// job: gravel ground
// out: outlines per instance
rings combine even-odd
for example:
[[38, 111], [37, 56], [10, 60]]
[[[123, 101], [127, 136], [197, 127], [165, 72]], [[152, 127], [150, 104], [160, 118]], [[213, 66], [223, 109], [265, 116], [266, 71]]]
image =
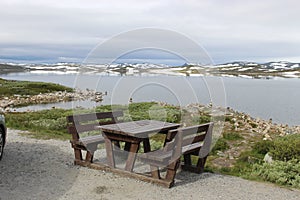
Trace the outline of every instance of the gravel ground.
[[13, 199], [31, 200], [36, 199], [58, 199], [62, 200], [71, 199], [164, 199], [226, 199], [279, 199], [300, 200], [300, 191], [282, 188], [270, 184], [248, 181], [240, 178], [207, 173], [199, 175], [183, 172], [178, 173], [175, 186], [170, 189], [163, 188], [158, 186], [132, 179], [122, 177], [109, 173], [76, 166], [73, 165], [73, 152], [68, 141], [46, 140], [38, 140], [20, 136], [18, 130], [8, 130], [8, 141], [3, 159], [0, 163], [0, 200]]

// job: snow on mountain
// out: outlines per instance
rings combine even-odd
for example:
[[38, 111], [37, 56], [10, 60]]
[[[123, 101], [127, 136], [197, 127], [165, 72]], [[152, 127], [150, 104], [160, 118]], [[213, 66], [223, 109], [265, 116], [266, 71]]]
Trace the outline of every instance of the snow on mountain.
[[255, 78], [268, 77], [290, 77], [288, 78], [300, 77], [300, 63], [293, 63], [284, 61], [276, 62], [259, 63], [251, 62], [241, 62], [237, 61], [228, 63], [220, 64], [213, 66], [204, 66], [199, 64], [187, 63], [181, 66], [174, 67], [163, 64], [141, 63], [124, 63], [102, 64], [89, 64], [67, 63], [45, 64], [18, 64], [10, 63], [0, 64], [0, 73], [8, 73], [22, 70], [34, 73], [81, 73], [92, 74], [96, 73], [103, 74], [122, 74], [127, 75], [162, 74], [186, 76], [205, 75], [232, 77], [232, 76], [239, 77], [251, 77]]

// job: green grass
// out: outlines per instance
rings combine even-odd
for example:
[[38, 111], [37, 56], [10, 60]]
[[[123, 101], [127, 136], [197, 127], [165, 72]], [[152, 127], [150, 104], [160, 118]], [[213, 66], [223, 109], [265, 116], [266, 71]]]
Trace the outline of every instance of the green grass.
[[[124, 110], [124, 120], [127, 121], [147, 119], [161, 120], [169, 122], [180, 122], [181, 114], [179, 107], [169, 105], [167, 106], [160, 106], [159, 104], [152, 102], [147, 103], [133, 103], [128, 106], [124, 105], [105, 105], [97, 107], [96, 110], [84, 109], [73, 110], [57, 109], [45, 110], [33, 112], [9, 113], [6, 114], [6, 125], [10, 128], [29, 131], [31, 135], [37, 138], [44, 139], [70, 139], [71, 137], [67, 132], [66, 116], [71, 115], [74, 113], [79, 114], [77, 113], [100, 112], [104, 112], [114, 110]], [[165, 114], [155, 115], [156, 111], [158, 113], [163, 113]], [[155, 142], [155, 136], [154, 139]]]
[[1, 97], [7, 96], [7, 97], [15, 95], [36, 95], [42, 93], [47, 93], [61, 91], [66, 91], [71, 92], [74, 90], [71, 88], [67, 87], [57, 84], [51, 83], [37, 82], [21, 81], [9, 80], [1, 79], [0, 77], [0, 97], [3, 96]]
[[223, 137], [225, 140], [234, 141], [243, 139], [243, 137], [240, 133], [234, 132], [225, 132], [224, 134], [223, 132]]
[[215, 144], [211, 152], [211, 153], [215, 155], [218, 151], [224, 152], [226, 150], [230, 148], [230, 147], [225, 139], [221, 137], [221, 138], [218, 139]]

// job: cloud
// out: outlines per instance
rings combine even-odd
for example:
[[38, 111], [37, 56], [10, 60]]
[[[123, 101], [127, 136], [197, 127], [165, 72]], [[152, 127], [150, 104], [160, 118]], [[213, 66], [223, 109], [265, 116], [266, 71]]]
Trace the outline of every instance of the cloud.
[[[214, 60], [225, 61], [244, 59], [251, 59], [257, 57], [285, 57], [289, 55], [293, 56], [300, 53], [300, 23], [298, 19], [300, 2], [296, 0], [283, 1], [279, 0], [267, 0], [263, 1], [255, 0], [249, 2], [233, 0], [222, 1], [218, 0], [204, 0], [198, 1], [194, 0], [180, 1], [163, 0], [143, 1], [134, 0], [120, 1], [112, 0], [108, 1], [88, 0], [65, 0], [55, 1], [45, 0], [41, 1], [35, 0], [1, 0], [0, 5], [0, 25], [1, 29], [0, 38], [0, 48], [7, 47], [4, 51], [12, 56], [24, 56], [28, 54], [43, 54], [37, 49], [48, 49], [50, 54], [54, 57], [82, 57], [83, 51], [72, 50], [72, 45], [77, 48], [85, 48], [84, 52], [100, 43], [121, 32], [137, 28], [152, 27], [170, 29], [186, 35], [207, 49], [212, 56]], [[8, 51], [7, 46], [16, 46]], [[36, 47], [29, 51], [32, 45]]]

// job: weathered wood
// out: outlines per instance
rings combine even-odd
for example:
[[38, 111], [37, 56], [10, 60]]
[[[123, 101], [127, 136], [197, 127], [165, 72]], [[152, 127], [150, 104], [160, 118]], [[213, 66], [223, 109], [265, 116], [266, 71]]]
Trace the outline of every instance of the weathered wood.
[[206, 162], [207, 157], [203, 158], [199, 158], [197, 163], [196, 166], [194, 166], [191, 164], [184, 164], [181, 166], [182, 170], [189, 171], [195, 173], [199, 173], [197, 174], [203, 173], [204, 169], [204, 166]]
[[137, 153], [139, 148], [139, 143], [132, 143], [130, 147], [130, 148], [127, 160], [126, 161], [125, 169], [126, 171], [130, 171], [132, 172], [136, 158]]
[[120, 169], [116, 168], [112, 168], [109, 166], [102, 163], [88, 163], [81, 161], [77, 161], [76, 165], [82, 165], [80, 166], [88, 167], [94, 169], [113, 173], [121, 176], [126, 177], [132, 178], [147, 182], [169, 188], [173, 186], [174, 182], [169, 181], [162, 179], [156, 179], [151, 176], [146, 176], [148, 175], [138, 173], [134, 173]]
[[67, 116], [67, 122], [72, 123], [80, 123], [88, 121], [93, 121], [106, 119], [110, 119], [114, 121], [115, 124], [118, 120], [118, 118], [123, 116], [123, 112], [121, 111], [114, 111], [112, 112], [100, 112], [94, 113], [80, 114]]
[[[183, 170], [187, 170], [192, 172], [201, 173], [203, 172], [205, 163], [207, 158], [208, 154], [203, 157], [200, 156], [200, 151], [203, 146], [210, 147], [206, 142], [211, 142], [212, 133], [212, 129], [213, 123], [206, 123], [208, 124], [199, 125], [185, 128], [181, 128], [174, 130], [170, 130], [167, 137], [172, 141], [167, 141], [163, 149], [145, 153], [139, 156], [142, 161], [148, 163], [150, 167], [153, 172], [151, 172], [153, 178], [158, 179], [163, 179], [173, 184], [175, 178], [176, 172], [180, 164], [180, 158], [182, 154], [184, 157], [184, 164], [182, 167]], [[167, 169], [167, 172], [165, 178], [161, 178], [159, 174], [159, 167], [163, 167]], [[192, 165], [191, 156], [193, 155], [198, 155], [197, 165]]]
[[[144, 152], [148, 152], [151, 150], [150, 145], [149, 137], [148, 133], [158, 133], [161, 131], [165, 132], [168, 130], [176, 128], [180, 125], [178, 124], [170, 123], [152, 120], [143, 120], [139, 121], [135, 121], [99, 126], [103, 134], [108, 140], [113, 141], [125, 142], [125, 150], [129, 152], [126, 162], [125, 167], [125, 171], [132, 171], [134, 166], [135, 161], [139, 148], [141, 142], [143, 142], [144, 148]], [[113, 154], [114, 154], [113, 150], [107, 142], [106, 150], [111, 152], [107, 154], [110, 167], [114, 167]]]
[[159, 167], [152, 165], [150, 165], [150, 169], [152, 177], [156, 179], [160, 179], [161, 178], [160, 175], [159, 171]]
[[177, 128], [181, 125], [177, 124], [159, 121], [151, 120], [140, 120], [142, 121], [137, 121], [127, 122], [115, 124], [101, 126], [99, 127], [103, 130], [101, 131], [106, 131], [111, 133], [125, 135], [134, 136], [132, 137], [148, 138], [148, 134], [162, 132]]
[[[98, 125], [93, 121], [93, 125], [89, 125], [80, 121], [84, 119], [92, 120], [93, 119], [89, 114], [82, 117], [70, 117], [66, 120], [73, 120], [80, 123], [78, 130], [83, 131], [88, 130], [94, 126], [94, 130], [101, 130], [103, 134], [103, 139], [105, 142], [108, 165], [101, 163], [92, 163], [93, 156], [93, 152], [89, 152], [87, 148], [88, 146], [97, 144], [98, 136], [90, 136], [90, 138], [80, 139], [78, 134], [77, 142], [71, 142], [73, 148], [81, 151], [75, 157], [74, 164], [83, 166], [115, 173], [124, 176], [134, 178], [167, 187], [172, 187], [174, 183], [174, 178], [179, 164], [173, 164], [175, 163], [180, 163], [176, 160], [172, 160], [171, 168], [167, 169], [167, 179], [161, 179], [159, 172], [159, 162], [154, 162], [155, 166], [151, 167], [151, 176], [144, 174], [133, 173], [133, 169], [140, 143], [143, 142], [144, 152], [151, 152], [149, 137], [149, 134], [154, 133], [167, 133], [167, 131], [179, 127], [179, 124], [175, 124], [149, 120], [145, 120], [134, 122], [130, 122], [106, 125]], [[125, 142], [125, 150], [128, 150], [128, 157], [125, 166], [125, 170], [115, 168], [114, 153], [113, 142]], [[87, 150], [86, 160], [82, 160], [81, 150]], [[78, 133], [74, 127], [69, 127], [70, 133]], [[168, 154], [172, 155], [172, 150]], [[72, 139], [76, 138], [76, 134]]]
[[106, 149], [107, 159], [109, 166], [113, 167], [113, 168], [115, 167], [115, 163], [113, 151], [112, 141], [108, 138], [106, 137], [108, 136], [104, 135], [105, 141], [105, 145]]
[[[74, 149], [75, 160], [74, 163], [78, 163], [78, 160], [85, 162], [93, 162], [93, 155], [97, 148], [98, 144], [104, 143], [105, 141], [103, 137], [100, 133], [100, 131], [97, 127], [100, 125], [110, 124], [118, 122], [118, 118], [123, 116], [123, 111], [116, 111], [114, 112], [90, 113], [86, 114], [82, 114], [67, 116], [66, 118], [68, 125], [68, 131], [72, 136], [72, 140], [70, 140], [71, 144]], [[82, 138], [81, 139], [79, 133], [90, 132], [92, 131], [99, 131], [99, 135], [89, 136]], [[82, 155], [82, 150], [87, 151], [85, 160], [83, 160]]]

